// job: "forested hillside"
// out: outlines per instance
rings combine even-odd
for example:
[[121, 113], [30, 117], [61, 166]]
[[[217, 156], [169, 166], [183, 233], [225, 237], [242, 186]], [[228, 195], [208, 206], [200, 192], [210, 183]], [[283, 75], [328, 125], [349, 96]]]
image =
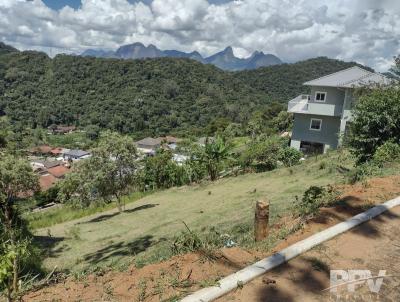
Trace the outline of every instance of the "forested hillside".
[[151, 134], [165, 134], [169, 132], [183, 132], [192, 133], [196, 129], [201, 129], [217, 118], [224, 117], [233, 122], [245, 123], [256, 110], [263, 110], [274, 100], [285, 102], [306, 89], [300, 85], [305, 81], [327, 73], [348, 67], [355, 64], [322, 58], [292, 64], [287, 64], [238, 73], [225, 72], [211, 65], [205, 65], [189, 59], [159, 58], [155, 59], [131, 60], [107, 59], [59, 55], [52, 59], [43, 53], [31, 51], [21, 52], [0, 44], [0, 115], [7, 115], [12, 122], [31, 127], [46, 127], [52, 124], [73, 124], [78, 126], [97, 125], [126, 133], [134, 133], [140, 136]]
[[253, 70], [243, 71], [235, 73], [235, 78], [247, 84], [259, 92], [267, 95], [267, 99], [271, 99], [286, 102], [299, 94], [308, 92], [308, 87], [302, 85], [304, 82], [341, 70], [351, 67], [355, 65], [372, 70], [371, 68], [365, 67], [354, 62], [347, 62], [321, 57], [311, 59], [291, 64], [283, 64], [260, 68]]

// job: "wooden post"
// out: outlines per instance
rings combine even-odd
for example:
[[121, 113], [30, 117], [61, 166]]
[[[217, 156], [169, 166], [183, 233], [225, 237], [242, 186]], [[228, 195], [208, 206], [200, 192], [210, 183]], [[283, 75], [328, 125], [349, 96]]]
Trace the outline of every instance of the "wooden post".
[[266, 200], [260, 200], [256, 202], [255, 215], [254, 229], [255, 231], [255, 241], [259, 241], [263, 240], [268, 236], [269, 228], [269, 202]]

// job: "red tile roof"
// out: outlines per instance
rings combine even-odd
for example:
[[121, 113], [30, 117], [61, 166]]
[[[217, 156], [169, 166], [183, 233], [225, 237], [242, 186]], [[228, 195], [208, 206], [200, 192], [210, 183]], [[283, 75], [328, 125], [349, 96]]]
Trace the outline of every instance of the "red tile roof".
[[50, 174], [46, 175], [43, 175], [39, 177], [39, 181], [40, 187], [42, 191], [46, 191], [52, 187], [58, 180], [57, 178]]
[[58, 166], [54, 167], [47, 169], [48, 173], [49, 173], [55, 177], [57, 178], [61, 178], [65, 176], [65, 174], [69, 173], [70, 171], [70, 169], [64, 166]]
[[54, 154], [55, 155], [61, 154], [63, 149], [58, 147], [56, 148], [51, 149], [50, 153]]
[[46, 145], [40, 145], [42, 146], [38, 146], [30, 149], [31, 152], [34, 153], [41, 153], [43, 154], [50, 153], [52, 149], [50, 146]]

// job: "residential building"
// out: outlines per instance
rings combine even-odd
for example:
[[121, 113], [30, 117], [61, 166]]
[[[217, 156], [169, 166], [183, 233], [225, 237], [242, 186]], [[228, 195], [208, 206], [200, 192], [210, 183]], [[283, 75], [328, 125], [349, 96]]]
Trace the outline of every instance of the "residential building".
[[62, 155], [64, 149], [59, 147], [55, 147], [57, 148], [52, 148], [50, 152], [53, 156], [57, 156], [57, 157], [61, 155]]
[[63, 166], [59, 165], [61, 166], [57, 166], [50, 168], [47, 169], [47, 172], [55, 177], [60, 179], [64, 178], [66, 174], [70, 173], [70, 168], [62, 165]]
[[40, 168], [47, 169], [62, 165], [65, 164], [61, 161], [55, 160], [51, 161], [40, 159], [31, 159], [30, 161], [33, 169], [38, 169]]
[[72, 149], [74, 150], [66, 150], [63, 154], [63, 159], [69, 161], [69, 160], [74, 161], [76, 161], [87, 158], [91, 156], [90, 152], [82, 150], [76, 150]]
[[136, 145], [138, 150], [146, 155], [154, 155], [156, 150], [161, 147], [162, 140], [161, 138], [157, 138], [155, 139], [150, 137], [146, 137], [148, 138], [145, 138], [136, 142]]
[[164, 137], [160, 137], [156, 139], [159, 140], [160, 140], [162, 145], [168, 147], [168, 149], [173, 150], [175, 150], [177, 147], [178, 143], [182, 141], [181, 139], [171, 136], [166, 136]]
[[356, 101], [354, 89], [368, 85], [376, 84], [383, 85], [387, 84], [391, 81], [381, 74], [372, 72], [356, 66], [306, 82], [303, 84], [310, 87], [311, 95], [301, 95], [288, 102], [288, 111], [294, 114], [294, 122], [291, 140], [291, 147], [307, 152], [316, 152], [320, 153], [325, 152], [330, 148], [335, 149], [340, 145], [341, 139], [345, 134], [352, 119], [352, 109]]
[[39, 183], [41, 191], [47, 191], [57, 183], [59, 179], [50, 174], [46, 174], [44, 175], [40, 175], [39, 179]]
[[51, 155], [51, 152], [52, 148], [50, 146], [46, 145], [42, 145], [34, 147], [30, 149], [29, 148], [29, 153], [33, 154], [42, 155]]
[[74, 132], [76, 129], [76, 127], [74, 126], [69, 126], [57, 125], [53, 125], [48, 128], [51, 132], [53, 134], [65, 134]]

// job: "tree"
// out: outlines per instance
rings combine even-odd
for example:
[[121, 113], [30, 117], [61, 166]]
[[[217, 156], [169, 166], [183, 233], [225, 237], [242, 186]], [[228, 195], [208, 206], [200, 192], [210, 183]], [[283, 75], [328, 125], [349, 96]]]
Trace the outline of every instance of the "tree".
[[389, 70], [391, 74], [392, 75], [399, 80], [400, 80], [400, 55], [399, 55], [395, 57], [394, 58], [394, 64]]
[[400, 90], [395, 87], [378, 87], [365, 89], [359, 92], [360, 96], [353, 111], [354, 118], [350, 125], [350, 133], [346, 140], [357, 160], [360, 163], [370, 160], [379, 146], [390, 140], [395, 143], [400, 143]]
[[79, 203], [86, 206], [100, 198], [107, 202], [111, 202], [112, 198], [116, 200], [119, 211], [122, 212], [122, 198], [134, 185], [138, 167], [138, 156], [135, 144], [132, 138], [114, 132], [106, 131], [101, 135], [98, 147], [93, 150], [92, 157], [79, 163], [76, 167], [75, 172], [68, 175], [66, 179], [61, 186], [60, 193], [60, 199], [63, 201], [70, 201]]
[[221, 137], [217, 137], [215, 140], [211, 141], [207, 140], [204, 148], [199, 156], [201, 162], [203, 162], [206, 167], [209, 176], [212, 181], [216, 180], [220, 171], [223, 162], [230, 157], [231, 145], [226, 143]]
[[167, 188], [174, 186], [180, 186], [184, 184], [189, 182], [189, 176], [188, 172], [185, 168], [186, 164], [182, 165], [178, 165], [175, 161], [172, 160], [172, 152], [168, 150], [159, 149], [155, 155], [156, 156], [148, 157], [144, 160], [144, 165], [140, 172], [140, 177], [143, 190], [148, 188], [152, 189]]
[[0, 150], [6, 148], [8, 139], [12, 131], [11, 130], [11, 126], [7, 118], [5, 117], [0, 117]]
[[[279, 160], [283, 160], [286, 155], [284, 151], [287, 147], [288, 142], [286, 138], [284, 138], [277, 136], [272, 136], [268, 138], [260, 141], [253, 141], [243, 153], [242, 152], [241, 158], [242, 166], [245, 168], [251, 168], [258, 172], [262, 172], [272, 170], [276, 168]], [[293, 164], [291, 160], [289, 163], [285, 160], [284, 160], [285, 164]]]
[[86, 137], [93, 141], [93, 140], [97, 140], [99, 137], [101, 128], [97, 125], [88, 125], [85, 129], [85, 131]]
[[225, 129], [223, 132], [223, 136], [228, 138], [232, 138], [242, 136], [243, 134], [243, 132], [242, 125], [238, 123], [230, 123]]
[[253, 116], [249, 121], [247, 127], [247, 131], [250, 135], [252, 139], [254, 139], [258, 136], [264, 132], [265, 126], [265, 120], [264, 120], [261, 112], [256, 112]]
[[278, 115], [273, 118], [272, 119], [270, 123], [272, 128], [277, 132], [291, 131], [291, 130], [293, 126], [293, 114], [288, 112], [285, 110], [286, 111], [281, 111]]
[[33, 172], [28, 162], [9, 155], [4, 155], [0, 162], [0, 215], [1, 223], [0, 234], [2, 241], [0, 248], [1, 255], [0, 258], [0, 287], [4, 286], [8, 293], [9, 300], [12, 300], [18, 292], [18, 283], [20, 271], [20, 265], [27, 250], [28, 240], [24, 237], [23, 226], [16, 209], [16, 202], [21, 195], [31, 191], [36, 191], [39, 189], [37, 176]]
[[93, 165], [90, 159], [74, 164], [74, 172], [67, 174], [64, 180], [58, 183], [59, 189], [57, 197], [61, 203], [67, 203], [71, 204], [76, 207], [87, 207], [101, 197], [97, 193], [97, 179], [96, 170]]
[[207, 135], [213, 136], [214, 135], [218, 132], [223, 132], [228, 126], [230, 122], [227, 118], [217, 118], [212, 121], [207, 125], [206, 130]]

